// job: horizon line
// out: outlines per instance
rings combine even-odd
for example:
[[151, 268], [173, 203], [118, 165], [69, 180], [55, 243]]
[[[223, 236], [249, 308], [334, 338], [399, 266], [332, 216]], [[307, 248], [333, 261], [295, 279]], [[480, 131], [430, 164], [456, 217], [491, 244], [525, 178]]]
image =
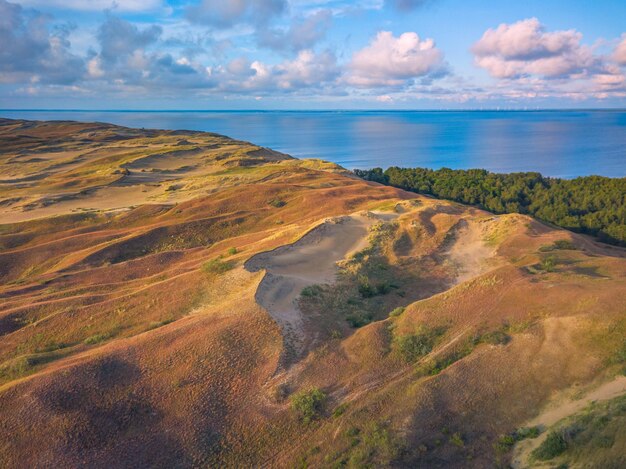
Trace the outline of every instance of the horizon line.
[[356, 108], [311, 109], [95, 109], [73, 108], [62, 109], [48, 108], [14, 108], [0, 109], [0, 112], [391, 112], [389, 113], [398, 112], [541, 112], [592, 111], [626, 111], [625, 107], [618, 107], [614, 108], [610, 107], [604, 108], [599, 107], [565, 108], [507, 108], [497, 107], [495, 108], [462, 108], [456, 109], [452, 108], [446, 109], [388, 109], [366, 108], [362, 109]]

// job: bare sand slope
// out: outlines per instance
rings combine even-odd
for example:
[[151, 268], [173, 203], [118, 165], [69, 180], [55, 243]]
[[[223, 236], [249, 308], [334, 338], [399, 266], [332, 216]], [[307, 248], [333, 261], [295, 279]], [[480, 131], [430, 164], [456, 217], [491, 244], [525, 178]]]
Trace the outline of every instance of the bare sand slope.
[[462, 283], [476, 276], [481, 274], [494, 267], [495, 246], [487, 246], [484, 240], [485, 234], [483, 224], [475, 220], [469, 220], [461, 219], [457, 230], [455, 234], [455, 240], [448, 252], [449, 258], [455, 266], [457, 271], [457, 277], [454, 284]]
[[[584, 396], [583, 398], [575, 400], [567, 400], [556, 405], [548, 408], [538, 416], [528, 423], [526, 426], [530, 427], [537, 426], [541, 428], [548, 428], [565, 418], [571, 416], [584, 409], [586, 406], [595, 401], [602, 401], [617, 397], [626, 393], [626, 376], [620, 376], [614, 380], [606, 383]], [[529, 458], [533, 450], [536, 449], [546, 438], [549, 432], [544, 432], [538, 437], [531, 440], [525, 440], [516, 445], [512, 460], [512, 468], [525, 468], [530, 467]]]
[[244, 266], [251, 272], [266, 269], [266, 274], [256, 293], [256, 301], [266, 309], [282, 328], [286, 344], [291, 351], [300, 354], [306, 346], [307, 337], [304, 332], [304, 320], [296, 302], [303, 288], [315, 284], [332, 283], [335, 279], [337, 270], [336, 263], [353, 253], [366, 247], [368, 242], [368, 228], [378, 220], [377, 216], [353, 215], [329, 219], [313, 229], [295, 243], [278, 248], [272, 251], [259, 254], [251, 258]]

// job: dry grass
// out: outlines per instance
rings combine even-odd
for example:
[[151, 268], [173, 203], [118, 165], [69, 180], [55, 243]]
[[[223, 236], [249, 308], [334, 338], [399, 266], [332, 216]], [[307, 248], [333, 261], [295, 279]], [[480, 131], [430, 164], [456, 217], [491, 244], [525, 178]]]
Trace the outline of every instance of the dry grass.
[[[29, 181], [4, 205], [4, 223], [0, 227], [0, 458], [5, 466], [177, 466], [254, 467], [411, 466], [489, 467], [508, 462], [509, 452], [497, 449], [499, 439], [516, 431], [555, 394], [621, 373], [624, 365], [623, 321], [626, 268], [623, 250], [606, 247], [519, 216], [492, 217], [487, 213], [346, 177], [337, 166], [320, 162], [298, 162], [249, 144], [210, 134], [135, 130], [95, 124], [1, 122], [2, 166], [14, 177], [50, 173], [50, 179]], [[263, 273], [249, 273], [240, 266], [254, 255], [296, 241], [314, 224], [329, 217], [382, 208], [397, 216], [396, 221], [373, 230], [370, 247], [343, 265], [338, 282], [304, 291], [301, 304], [313, 347], [293, 366], [283, 367], [284, 342], [279, 327], [254, 299]], [[68, 195], [103, 184], [109, 188], [128, 175], [115, 172], [120, 166], [161, 176], [177, 165], [171, 153], [182, 149], [186, 168], [160, 187], [113, 212], [114, 197], [102, 211], [72, 212], [75, 198], [24, 211], [26, 205], [54, 193]], [[460, 266], [450, 257], [463, 235], [460, 220], [480, 227], [494, 262], [456, 286]], [[325, 397], [306, 426], [290, 405], [301, 390], [319, 389]], [[529, 273], [546, 256], [555, 256], [552, 272]], [[367, 322], [354, 329], [345, 319], [353, 313], [367, 314]], [[613, 432], [614, 445], [623, 445], [623, 434]], [[165, 191], [170, 184], [182, 184], [179, 190]], [[79, 204], [91, 207], [89, 193]]]

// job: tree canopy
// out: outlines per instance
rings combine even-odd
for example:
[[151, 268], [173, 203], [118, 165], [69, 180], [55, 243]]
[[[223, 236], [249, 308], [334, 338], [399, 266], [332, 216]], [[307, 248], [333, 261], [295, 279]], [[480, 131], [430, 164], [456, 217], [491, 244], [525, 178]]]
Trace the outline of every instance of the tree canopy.
[[476, 206], [495, 213], [523, 213], [573, 231], [597, 236], [600, 240], [608, 243], [626, 246], [626, 178], [612, 178], [597, 176], [579, 177], [571, 180], [545, 177], [535, 172], [500, 174], [480, 169], [463, 170], [391, 167], [384, 171], [380, 168], [353, 171], [358, 177], [415, 192]]

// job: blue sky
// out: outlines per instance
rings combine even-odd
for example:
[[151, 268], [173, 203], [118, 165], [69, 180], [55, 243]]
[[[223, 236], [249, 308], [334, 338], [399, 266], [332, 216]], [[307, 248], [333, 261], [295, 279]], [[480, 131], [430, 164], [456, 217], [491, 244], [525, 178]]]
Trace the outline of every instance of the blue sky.
[[626, 1], [545, 0], [541, 1], [433, 0], [171, 0], [0, 0], [0, 108], [161, 109], [368, 109], [539, 108], [626, 107]]

